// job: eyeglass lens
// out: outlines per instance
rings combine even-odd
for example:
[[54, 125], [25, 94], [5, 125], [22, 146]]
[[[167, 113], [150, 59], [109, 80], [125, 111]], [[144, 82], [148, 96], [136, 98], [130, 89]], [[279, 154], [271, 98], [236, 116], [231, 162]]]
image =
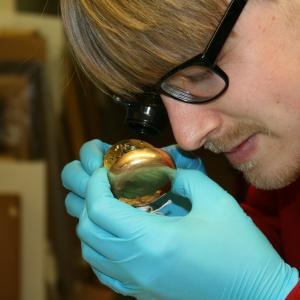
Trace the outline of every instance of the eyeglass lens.
[[184, 101], [190, 101], [201, 102], [206, 101], [214, 97], [220, 93], [226, 87], [226, 83], [222, 77], [209, 68], [204, 66], [194, 65], [177, 72], [171, 76], [161, 83], [161, 89], [173, 97], [178, 98]]

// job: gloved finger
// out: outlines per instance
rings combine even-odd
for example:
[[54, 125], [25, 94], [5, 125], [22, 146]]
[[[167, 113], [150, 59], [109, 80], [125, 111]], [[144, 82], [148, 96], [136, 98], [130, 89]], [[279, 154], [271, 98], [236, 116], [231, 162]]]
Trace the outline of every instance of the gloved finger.
[[203, 163], [201, 159], [192, 153], [183, 150], [176, 145], [172, 145], [164, 148], [162, 149], [164, 150], [170, 154], [173, 159], [175, 163], [177, 168], [188, 169], [193, 169], [201, 171], [205, 173], [205, 168]]
[[[124, 238], [133, 236], [136, 232], [140, 232], [146, 225], [146, 223], [150, 221], [150, 214], [141, 210], [135, 208], [115, 198], [114, 197], [110, 189], [110, 185], [107, 176], [107, 171], [104, 167], [95, 171], [92, 175], [88, 184], [86, 201], [87, 212], [90, 219], [93, 222], [103, 229], [118, 237]], [[152, 219], [159, 216], [151, 215]]]
[[98, 139], [94, 139], [83, 144], [83, 145], [80, 150], [80, 159], [84, 169], [90, 175], [98, 168], [103, 166], [103, 157], [106, 152], [110, 146], [109, 144], [105, 143]]
[[202, 216], [206, 218], [212, 218], [223, 219], [224, 215], [227, 218], [233, 215], [239, 215], [235, 213], [238, 209], [243, 215], [244, 213], [234, 198], [224, 190], [216, 183], [203, 173], [195, 170], [189, 170], [177, 169], [175, 180], [173, 181], [172, 190], [175, 194], [178, 194], [187, 198], [192, 202], [192, 208], [190, 215], [194, 213], [198, 216]]
[[84, 242], [81, 242], [82, 256], [84, 260], [94, 268], [105, 275], [116, 279], [122, 282], [122, 281], [126, 281], [126, 274], [122, 268], [122, 264], [118, 262], [112, 261], [104, 257]]
[[136, 253], [134, 240], [130, 239], [121, 239], [115, 236], [104, 230], [91, 221], [88, 216], [86, 209], [83, 209], [79, 222], [77, 226], [77, 234], [81, 241], [82, 241], [88, 245], [102, 255], [108, 259], [116, 261], [120, 261], [124, 259], [128, 259], [133, 258]]
[[128, 287], [119, 281], [100, 272], [97, 269], [93, 268], [92, 268], [97, 277], [101, 283], [102, 283], [117, 293], [121, 294], [125, 296], [134, 296], [135, 294], [135, 290], [132, 288]]
[[85, 171], [82, 167], [80, 161], [76, 160], [67, 164], [63, 169], [61, 173], [61, 178], [63, 186], [74, 193], [83, 198], [85, 198], [87, 186], [88, 181], [90, 177]]
[[82, 213], [84, 206], [84, 199], [71, 192], [69, 193], [68, 193], [65, 199], [65, 206], [68, 214], [74, 217], [79, 218]]

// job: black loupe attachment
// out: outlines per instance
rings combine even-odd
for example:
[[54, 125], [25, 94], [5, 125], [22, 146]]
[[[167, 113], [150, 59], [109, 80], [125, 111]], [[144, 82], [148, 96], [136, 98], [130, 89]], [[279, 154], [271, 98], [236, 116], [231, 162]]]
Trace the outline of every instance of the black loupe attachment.
[[134, 130], [137, 134], [145, 136], [153, 136], [159, 134], [163, 128], [166, 122], [167, 118], [167, 114], [165, 109], [158, 95], [153, 94], [149, 93], [144, 93], [136, 96], [137, 101], [133, 102], [129, 101], [125, 101], [118, 96], [113, 96], [113, 99], [115, 102], [125, 106], [126, 110], [125, 122], [127, 126]]

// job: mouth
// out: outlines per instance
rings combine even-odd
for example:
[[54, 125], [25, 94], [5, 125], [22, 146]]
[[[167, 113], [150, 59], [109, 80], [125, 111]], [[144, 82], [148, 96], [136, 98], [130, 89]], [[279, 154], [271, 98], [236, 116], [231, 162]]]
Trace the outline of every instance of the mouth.
[[257, 136], [258, 135], [254, 134], [247, 138], [242, 141], [241, 143], [234, 147], [230, 150], [225, 152], [224, 153], [227, 159], [234, 165], [239, 165], [246, 162], [250, 160], [256, 150], [257, 146]]

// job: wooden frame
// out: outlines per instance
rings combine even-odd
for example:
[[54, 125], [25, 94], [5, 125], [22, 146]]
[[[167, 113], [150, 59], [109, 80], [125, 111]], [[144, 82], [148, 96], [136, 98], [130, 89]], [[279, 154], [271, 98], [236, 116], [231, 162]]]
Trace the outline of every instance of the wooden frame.
[[0, 194], [0, 243], [1, 247], [0, 252], [0, 263], [1, 267], [0, 278], [0, 299], [19, 300], [20, 290], [20, 257], [19, 253], [20, 247], [20, 211], [19, 207], [20, 199], [18, 195], [8, 194]]
[[0, 194], [16, 194], [20, 196], [21, 217], [20, 230], [21, 237], [20, 246], [20, 265], [21, 269], [20, 284], [21, 288], [20, 295], [20, 300], [46, 300], [45, 263], [46, 241], [46, 216], [45, 212], [46, 208], [46, 163], [41, 161], [33, 162], [12, 161], [4, 160], [1, 161], [0, 176]]

